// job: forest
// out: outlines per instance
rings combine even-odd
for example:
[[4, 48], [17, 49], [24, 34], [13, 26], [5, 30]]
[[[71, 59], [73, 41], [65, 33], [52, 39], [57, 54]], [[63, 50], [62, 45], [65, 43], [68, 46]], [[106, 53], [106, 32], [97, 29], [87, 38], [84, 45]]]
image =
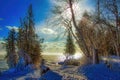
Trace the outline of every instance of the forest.
[[[53, 59], [59, 58], [55, 57], [52, 58], [52, 54], [48, 51], [49, 54], [51, 54], [50, 56], [44, 55], [45, 41], [46, 38], [43, 38], [36, 33], [36, 26], [33, 7], [35, 6], [31, 4], [28, 6], [27, 13], [24, 17], [18, 19], [20, 24], [17, 30], [17, 31], [13, 28], [9, 30], [7, 37], [3, 39], [5, 40], [0, 45], [4, 45], [4, 46], [6, 53], [4, 60], [5, 60], [7, 65], [8, 65], [8, 69], [4, 70], [5, 71], [0, 70], [0, 80], [119, 80], [120, 78], [120, 1], [118, 0], [92, 0], [94, 3], [94, 8], [91, 9], [93, 10], [86, 10], [82, 11], [81, 6], [77, 5], [81, 3], [85, 0], [54, 0], [51, 10], [46, 21], [46, 25], [48, 28], [51, 27], [56, 30], [61, 30], [61, 28], [63, 29], [61, 34], [57, 35], [57, 39], [62, 38], [60, 39], [64, 39], [64, 45], [62, 53], [61, 60], [56, 61]], [[55, 55], [61, 56], [60, 55], [59, 48], [57, 48]], [[53, 49], [56, 47], [53, 47], [49, 44], [46, 45]], [[58, 37], [62, 35], [63, 33], [63, 37]], [[75, 55], [78, 57], [76, 59]], [[76, 53], [80, 54], [76, 55]], [[81, 55], [81, 57], [78, 56]]]

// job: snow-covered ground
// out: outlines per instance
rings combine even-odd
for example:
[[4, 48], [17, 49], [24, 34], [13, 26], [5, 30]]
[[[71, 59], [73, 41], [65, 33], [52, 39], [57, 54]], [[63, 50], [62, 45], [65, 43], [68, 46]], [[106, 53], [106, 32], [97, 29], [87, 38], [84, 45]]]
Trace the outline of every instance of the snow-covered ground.
[[45, 80], [43, 79], [48, 80], [62, 80], [62, 76], [61, 76], [57, 73], [54, 72], [50, 70], [42, 76], [40, 74], [40, 69], [29, 69], [31, 70], [25, 69], [21, 71], [16, 71], [16, 69], [10, 69], [4, 72], [0, 75], [0, 80]]
[[116, 71], [108, 69], [106, 66], [107, 65], [100, 63], [102, 64], [94, 65], [90, 65], [84, 66], [80, 68], [79, 69], [79, 73], [80, 73], [87, 77], [88, 80], [120, 80], [120, 71]]
[[6, 71], [2, 72], [0, 76], [0, 80], [24, 80], [25, 78], [32, 77], [31, 75], [34, 73], [34, 70], [32, 69], [28, 66], [26, 67], [22, 70], [18, 70], [17, 68], [13, 68]]
[[115, 56], [111, 56], [113, 57], [109, 57], [109, 59], [104, 57], [103, 60], [109, 60], [110, 66], [111, 64], [110, 68], [106, 67], [108, 66], [106, 65], [102, 62], [99, 64], [93, 65], [89, 65], [83, 66], [78, 69], [79, 73], [80, 73], [87, 77], [87, 80], [120, 80], [120, 58]]
[[49, 71], [42, 76], [41, 75], [40, 80], [62, 80], [62, 76], [57, 73], [54, 72], [50, 70], [51, 71]]
[[6, 71], [1, 74], [0, 75], [0, 80], [120, 80], [120, 59], [114, 56], [113, 58], [113, 56], [108, 59], [109, 58], [103, 58], [103, 60], [109, 60], [109, 61], [112, 66], [110, 70], [102, 61], [100, 64], [92, 65], [85, 65], [81, 67], [82, 66], [63, 66], [56, 63], [48, 62], [45, 64], [51, 69], [48, 72], [41, 76], [40, 75], [40, 69], [32, 69], [31, 66], [27, 66], [27, 67], [23, 69], [25, 70], [18, 70], [14, 68], [15, 69], [10, 69]]

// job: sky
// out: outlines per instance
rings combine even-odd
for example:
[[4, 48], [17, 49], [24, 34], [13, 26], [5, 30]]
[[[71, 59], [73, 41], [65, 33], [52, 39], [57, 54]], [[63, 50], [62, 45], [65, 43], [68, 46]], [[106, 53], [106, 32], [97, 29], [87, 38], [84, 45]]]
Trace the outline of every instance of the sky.
[[19, 27], [20, 23], [20, 18], [22, 18], [26, 15], [27, 11], [29, 5], [31, 4], [33, 5], [33, 9], [35, 21], [36, 24], [39, 24], [43, 22], [47, 16], [50, 11], [51, 5], [49, 0], [0, 0], [0, 38], [6, 37], [8, 33], [8, 30], [12, 28], [12, 27], [17, 28], [15, 27]]
[[[9, 30], [13, 28], [17, 30], [20, 25], [20, 18], [24, 18], [27, 13], [28, 8], [31, 3], [33, 6], [33, 10], [35, 22], [36, 32], [38, 35], [39, 36], [45, 39], [44, 45], [45, 49], [43, 50], [48, 50], [53, 52], [56, 51], [60, 50], [61, 52], [64, 48], [65, 42], [64, 32], [63, 27], [59, 28], [59, 29], [55, 27], [62, 26], [60, 25], [52, 26], [47, 24], [46, 26], [46, 21], [51, 15], [51, 10], [53, 6], [54, 3], [57, 3], [54, 0], [0, 0], [0, 43], [5, 42], [4, 41], [4, 38], [6, 38], [8, 34]], [[91, 11], [95, 2], [93, 1], [95, 0], [81, 0], [80, 4], [78, 4], [76, 5], [76, 9], [75, 11], [79, 14], [75, 14], [78, 15], [75, 17], [79, 17], [82, 16], [82, 15], [85, 10], [90, 11]], [[64, 17], [70, 17], [69, 12], [69, 10], [67, 10], [64, 15]], [[1, 43], [0, 46], [0, 51], [3, 51], [3, 52], [0, 52], [1, 55], [2, 53], [3, 55], [4, 51], [2, 49]], [[61, 6], [63, 6], [63, 3], [58, 3]], [[52, 18], [49, 18], [53, 20], [54, 20], [53, 16]], [[79, 11], [81, 13], [78, 13]], [[52, 48], [53, 46], [54, 48], [54, 49]], [[61, 40], [60, 38], [61, 36]]]
[[[24, 18], [25, 14], [26, 16], [27, 10], [29, 5], [32, 4], [33, 6], [33, 10], [35, 22], [35, 25], [37, 28], [36, 32], [39, 34], [43, 33], [42, 34], [42, 35], [39, 36], [44, 36], [51, 37], [50, 34], [51, 35], [56, 37], [52, 37], [53, 38], [57, 37], [56, 36], [57, 35], [57, 31], [54, 30], [49, 28], [44, 28], [46, 20], [50, 14], [52, 6], [52, 3], [54, 3], [54, 0], [0, 0], [0, 39], [2, 39], [6, 37], [7, 37], [7, 36], [9, 29], [13, 28], [16, 29], [17, 29], [18, 26], [19, 28], [20, 22], [20, 18]], [[82, 2], [79, 7], [80, 7], [81, 11], [78, 12], [83, 12], [83, 10], [88, 9], [90, 9], [91, 5], [93, 5], [93, 0], [83, 0], [83, 4]], [[45, 33], [48, 32], [50, 33]]]

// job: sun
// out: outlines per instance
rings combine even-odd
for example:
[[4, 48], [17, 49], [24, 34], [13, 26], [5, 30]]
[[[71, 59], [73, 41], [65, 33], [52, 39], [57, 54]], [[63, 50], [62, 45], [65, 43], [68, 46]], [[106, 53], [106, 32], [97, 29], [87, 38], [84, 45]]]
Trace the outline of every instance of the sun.
[[80, 53], [76, 53], [73, 57], [74, 59], [78, 59], [82, 58], [83, 55]]

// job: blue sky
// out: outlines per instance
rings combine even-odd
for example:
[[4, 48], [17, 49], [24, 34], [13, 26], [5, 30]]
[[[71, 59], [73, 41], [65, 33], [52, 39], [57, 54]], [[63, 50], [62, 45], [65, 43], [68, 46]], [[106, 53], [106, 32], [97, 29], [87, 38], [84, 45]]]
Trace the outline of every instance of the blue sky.
[[[55, 21], [53, 16], [51, 19], [50, 16], [51, 16], [50, 11], [51, 13], [51, 9], [53, 6], [54, 0], [0, 0], [0, 43], [5, 41], [2, 40], [2, 39], [7, 37], [8, 32], [11, 27], [13, 28], [14, 26], [14, 28], [19, 27], [20, 23], [20, 18], [24, 18], [27, 12], [28, 8], [28, 7], [31, 3], [33, 5], [33, 9], [35, 22], [36, 32], [38, 35], [39, 36], [45, 39], [45, 42], [44, 42], [47, 47], [46, 48], [49, 52], [49, 50], [58, 51], [58, 49], [63, 50], [64, 43], [65, 39], [64, 35], [64, 31], [63, 29], [66, 29], [64, 27], [60, 25], [61, 28], [61, 30], [59, 27], [59, 29], [57, 28], [59, 25], [54, 26], [48, 25], [46, 25], [46, 18], [50, 18], [50, 22], [52, 18], [53, 21]], [[82, 2], [78, 5], [76, 6], [80, 8], [80, 10], [77, 10], [78, 12], [77, 11], [78, 15], [80, 11], [80, 15], [76, 16], [78, 17], [82, 16], [82, 14], [87, 8], [87, 10], [93, 12], [90, 10], [94, 7], [93, 6], [95, 0], [81, 0]], [[63, 5], [61, 2], [60, 5], [61, 6], [63, 7]], [[2, 54], [5, 52], [0, 52], [0, 54]], [[55, 47], [52, 49], [51, 47]], [[48, 43], [48, 47], [47, 45]], [[52, 50], [54, 49], [56, 50]], [[67, 14], [67, 11], [66, 12]]]
[[33, 5], [33, 9], [35, 21], [36, 24], [40, 24], [41, 23], [45, 20], [47, 16], [50, 11], [51, 5], [49, 0], [0, 0], [0, 38], [5, 37], [6, 37], [8, 33], [8, 28], [7, 30], [6, 26], [17, 26], [17, 28], [20, 24], [20, 20], [19, 22], [20, 17], [23, 18], [27, 12], [27, 11], [29, 4], [32, 4]]
[[[24, 18], [25, 14], [26, 15], [29, 4], [32, 4], [33, 6], [34, 17], [36, 26], [37, 26], [37, 31], [35, 32], [39, 33], [40, 36], [46, 37], [47, 40], [49, 40], [49, 38], [53, 38], [52, 39], [57, 37], [58, 33], [58, 32], [53, 29], [48, 28], [44, 28], [45, 24], [44, 24], [46, 19], [50, 14], [50, 9], [51, 11], [52, 3], [55, 1], [53, 0], [0, 0], [0, 39], [6, 37], [7, 37], [8, 32], [11, 27], [19, 27], [20, 23], [20, 19], [19, 21], [20, 18]], [[83, 0], [83, 2], [78, 6], [82, 9], [78, 12], [82, 12], [86, 9], [92, 10], [91, 9], [90, 5], [91, 6], [93, 6], [93, 3], [96, 3], [92, 0]]]

